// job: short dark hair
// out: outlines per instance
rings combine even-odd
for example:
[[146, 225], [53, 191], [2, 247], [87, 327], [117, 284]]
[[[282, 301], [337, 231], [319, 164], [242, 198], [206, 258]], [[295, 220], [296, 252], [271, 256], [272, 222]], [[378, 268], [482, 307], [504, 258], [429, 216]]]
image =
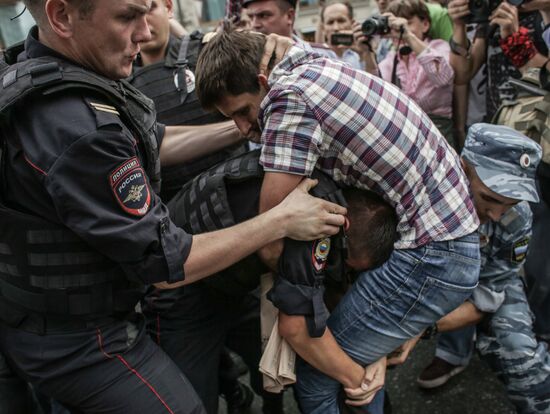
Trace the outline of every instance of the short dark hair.
[[212, 109], [224, 96], [231, 95], [235, 96], [244, 93], [257, 94], [260, 89], [258, 78], [259, 66], [265, 45], [265, 35], [259, 33], [247, 31], [238, 31], [230, 27], [215, 35], [204, 47], [199, 56], [196, 67], [196, 90], [198, 98], [205, 109]]
[[[39, 23], [43, 21], [45, 14], [45, 0], [23, 0], [24, 5], [25, 5], [35, 20]], [[93, 11], [95, 7], [95, 4], [94, 0], [69, 0], [69, 2], [78, 6], [79, 13], [81, 18], [84, 19], [88, 17]]]
[[350, 2], [346, 1], [332, 0], [322, 5], [320, 13], [320, 18], [322, 23], [324, 23], [324, 13], [327, 7], [338, 4], [342, 4], [347, 7], [349, 19], [353, 20], [354, 13], [353, 11], [353, 7]]
[[[278, 8], [283, 12], [287, 11], [291, 8], [296, 9], [296, 6], [297, 0], [275, 0], [275, 4], [276, 3]], [[249, 5], [255, 2], [262, 1], [264, 0], [246, 0], [242, 2], [242, 7], [246, 9]]]
[[355, 188], [345, 188], [343, 192], [348, 205], [348, 218], [350, 222], [349, 228], [346, 232], [348, 240], [348, 252], [350, 257], [361, 257], [368, 256], [370, 268], [375, 268], [387, 261], [393, 251], [393, 247], [398, 235], [397, 230], [398, 219], [393, 207], [380, 196], [374, 192]]
[[416, 16], [421, 20], [426, 20], [431, 23], [430, 15], [428, 8], [423, 0], [392, 0], [389, 4], [386, 11], [391, 13], [397, 17], [401, 17], [406, 19], [410, 19]]

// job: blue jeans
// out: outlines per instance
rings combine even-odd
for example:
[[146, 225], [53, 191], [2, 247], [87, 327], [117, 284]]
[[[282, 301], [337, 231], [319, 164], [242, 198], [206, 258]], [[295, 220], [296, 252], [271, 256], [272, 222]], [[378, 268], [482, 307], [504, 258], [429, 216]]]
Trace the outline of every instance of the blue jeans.
[[[451, 241], [433, 242], [416, 249], [395, 250], [388, 261], [381, 267], [362, 273], [328, 319], [328, 326], [339, 344], [348, 355], [361, 365], [365, 366], [390, 353], [405, 341], [417, 335], [465, 301], [476, 286], [479, 275], [480, 262], [479, 237], [477, 232]], [[296, 388], [301, 407], [305, 413], [338, 414], [338, 394], [341, 386], [338, 382], [316, 370], [301, 359], [297, 364], [297, 383]]]
[[440, 358], [453, 365], [460, 366], [467, 366], [472, 356], [474, 345], [474, 337], [476, 329], [475, 324], [455, 331], [447, 332], [441, 334], [438, 340], [435, 356]]

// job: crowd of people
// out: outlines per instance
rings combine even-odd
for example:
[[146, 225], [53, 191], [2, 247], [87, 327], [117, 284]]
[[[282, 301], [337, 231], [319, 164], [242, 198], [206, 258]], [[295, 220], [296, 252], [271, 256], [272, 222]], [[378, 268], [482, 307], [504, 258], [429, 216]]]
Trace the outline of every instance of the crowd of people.
[[[438, 337], [435, 357], [416, 379], [420, 388], [438, 388], [465, 369], [475, 349], [504, 384], [517, 413], [550, 413], [550, 265], [544, 247], [550, 212], [550, 54], [550, 1], [543, 0], [430, 3], [423, 0], [375, 0], [379, 11], [364, 22], [356, 22], [350, 2], [331, 0], [321, 5], [315, 43], [306, 42], [295, 28], [297, 0], [228, 0], [225, 19], [214, 33], [187, 30], [175, 20], [173, 0], [12, 0], [0, 2], [0, 12], [31, 15], [35, 23], [23, 41], [22, 20], [12, 19], [0, 31], [0, 413], [218, 413], [219, 396], [225, 399], [228, 414], [246, 413], [257, 394], [264, 414], [284, 413], [282, 390], [292, 386], [301, 413], [388, 413], [384, 388], [386, 367], [405, 363], [420, 339]], [[243, 370], [250, 372], [248, 385], [240, 379]]]

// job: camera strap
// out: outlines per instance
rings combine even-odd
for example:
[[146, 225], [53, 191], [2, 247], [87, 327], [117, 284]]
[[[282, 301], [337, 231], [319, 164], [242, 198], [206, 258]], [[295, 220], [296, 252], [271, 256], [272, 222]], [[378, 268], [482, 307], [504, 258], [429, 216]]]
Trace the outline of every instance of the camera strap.
[[396, 73], [397, 69], [399, 52], [403, 36], [404, 31], [402, 27], [401, 27], [400, 31], [400, 35], [398, 41], [394, 58], [393, 63], [391, 78], [391, 82], [399, 88], [401, 89], [401, 85]]

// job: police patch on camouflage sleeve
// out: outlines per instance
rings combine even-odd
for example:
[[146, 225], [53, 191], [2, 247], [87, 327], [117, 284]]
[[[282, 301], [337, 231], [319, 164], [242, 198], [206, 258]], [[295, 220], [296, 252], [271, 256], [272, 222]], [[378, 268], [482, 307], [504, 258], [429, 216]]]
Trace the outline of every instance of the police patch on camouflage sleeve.
[[151, 195], [145, 174], [138, 159], [134, 157], [125, 162], [114, 170], [110, 175], [109, 179], [111, 187], [117, 201], [124, 211], [135, 216], [142, 216], [146, 214], [149, 209], [151, 201]]
[[313, 243], [312, 250], [312, 262], [314, 269], [318, 272], [322, 271], [325, 268], [330, 250], [331, 242], [329, 237], [317, 240]]
[[514, 244], [512, 248], [511, 257], [512, 262], [519, 263], [525, 260], [526, 254], [528, 249], [529, 239], [528, 237], [522, 239], [515, 243]]

